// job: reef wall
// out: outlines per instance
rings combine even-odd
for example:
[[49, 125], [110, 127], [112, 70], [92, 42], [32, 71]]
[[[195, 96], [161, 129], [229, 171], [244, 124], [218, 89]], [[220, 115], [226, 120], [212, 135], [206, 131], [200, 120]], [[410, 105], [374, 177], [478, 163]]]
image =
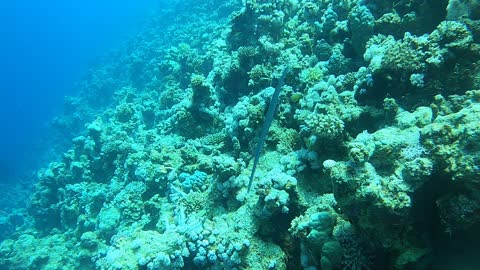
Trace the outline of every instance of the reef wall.
[[[105, 65], [93, 71], [83, 83], [85, 89], [63, 119], [90, 119], [80, 136], [72, 139], [70, 151], [41, 171], [22, 225], [15, 224], [17, 230], [0, 244], [0, 268], [9, 269], [407, 269], [453, 269], [449, 265], [477, 268], [480, 264], [458, 254], [478, 251], [480, 219], [480, 135], [479, 40], [478, 1], [440, 0], [356, 1], [352, 0], [330, 1], [297, 0], [259, 1], [225, 1], [179, 2], [167, 25], [156, 18]], [[250, 192], [247, 187], [253, 161], [253, 154], [270, 100], [282, 72], [288, 66], [279, 103]], [[77, 108], [99, 101], [98, 110]]]

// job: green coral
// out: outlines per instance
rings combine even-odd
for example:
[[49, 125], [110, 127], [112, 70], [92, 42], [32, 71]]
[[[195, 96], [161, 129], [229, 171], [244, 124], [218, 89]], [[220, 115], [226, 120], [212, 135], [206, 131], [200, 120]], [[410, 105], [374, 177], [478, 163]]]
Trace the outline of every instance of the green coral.
[[[382, 269], [433, 269], [432, 257], [450, 246], [463, 247], [465, 236], [480, 224], [479, 134], [480, 96], [478, 89], [479, 33], [474, 10], [459, 10], [458, 19], [451, 8], [456, 5], [473, 9], [476, 1], [392, 1], [312, 1], [215, 1], [194, 5], [189, 1], [179, 1], [174, 10], [165, 9], [162, 18], [152, 18], [142, 31], [105, 63], [93, 68], [80, 84], [79, 96], [67, 99], [67, 114], [56, 118], [55, 125], [71, 139], [71, 148], [39, 172], [28, 208], [12, 212], [2, 210], [2, 237], [11, 236], [0, 244], [0, 268], [11, 269], [139, 269], [297, 269], [375, 268], [379, 262]], [[276, 85], [282, 85], [276, 115], [259, 162], [253, 189], [247, 193], [253, 151]], [[289, 71], [282, 76], [282, 68], [289, 65]]]
[[305, 127], [309, 129], [313, 135], [317, 136], [321, 138], [331, 139], [335, 139], [342, 135], [344, 130], [344, 122], [338, 117], [326, 114], [310, 114], [306, 116], [305, 123]]

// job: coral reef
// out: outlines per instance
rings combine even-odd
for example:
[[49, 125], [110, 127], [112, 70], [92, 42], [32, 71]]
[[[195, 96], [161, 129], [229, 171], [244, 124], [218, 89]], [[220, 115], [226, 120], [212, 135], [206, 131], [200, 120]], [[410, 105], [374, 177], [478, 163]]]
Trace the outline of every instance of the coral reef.
[[[479, 269], [480, 261], [465, 256], [478, 253], [480, 213], [480, 83], [478, 67], [480, 63], [478, 1], [440, 0], [357, 1], [295, 0], [263, 1], [179, 1], [174, 12], [151, 18], [145, 29], [102, 65], [93, 69], [82, 83], [79, 96], [68, 99], [66, 112], [54, 122], [71, 137], [70, 149], [40, 171], [28, 207], [1, 217], [0, 269], [383, 269]], [[267, 137], [259, 136], [268, 110], [276, 112]], [[276, 108], [268, 108], [277, 85], [281, 87]], [[255, 153], [259, 159], [250, 192], [248, 187], [255, 161]], [[262, 156], [254, 151], [259, 141], [264, 144]], [[462, 259], [462, 268], [441, 268], [456, 263]]]

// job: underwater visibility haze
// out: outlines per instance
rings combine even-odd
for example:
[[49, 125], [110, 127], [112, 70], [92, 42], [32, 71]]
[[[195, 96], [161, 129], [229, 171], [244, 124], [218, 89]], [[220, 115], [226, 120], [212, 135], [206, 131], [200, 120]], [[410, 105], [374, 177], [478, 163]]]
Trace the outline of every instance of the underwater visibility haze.
[[0, 169], [0, 269], [129, 269], [410, 270], [480, 270], [480, 70], [480, 0], [248, 0], [94, 1], [37, 3], [26, 1], [6, 2], [1, 12], [1, 107], [2, 123]]
[[39, 160], [49, 158], [41, 156], [50, 146], [42, 144], [42, 138], [52, 136], [47, 123], [62, 110], [64, 96], [76, 94], [74, 83], [80, 80], [89, 67], [109, 51], [119, 46], [125, 38], [136, 33], [146, 19], [159, 7], [156, 0], [126, 1], [97, 1], [89, 0], [76, 2], [68, 1], [43, 1], [21, 0], [19, 1], [4, 1], [0, 7], [0, 55], [1, 59], [0, 74], [0, 82], [2, 86], [0, 93], [0, 113], [3, 127], [0, 139], [1, 156], [0, 161], [0, 183], [15, 182], [17, 178], [27, 176], [41, 164]]

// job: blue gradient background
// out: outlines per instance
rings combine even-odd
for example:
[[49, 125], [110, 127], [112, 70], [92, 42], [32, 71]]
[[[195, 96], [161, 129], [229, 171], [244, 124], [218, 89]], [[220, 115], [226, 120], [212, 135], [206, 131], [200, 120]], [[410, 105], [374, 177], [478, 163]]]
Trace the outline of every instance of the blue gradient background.
[[74, 84], [100, 56], [117, 47], [129, 36], [137, 32], [146, 18], [156, 11], [159, 5], [159, 1], [149, 0], [128, 1], [124, 0], [45, 1], [21, 0], [19, 1], [3, 1], [0, 5], [0, 135], [0, 183], [16, 181], [38, 166], [38, 156], [43, 146], [39, 144], [39, 137], [48, 136], [47, 122], [62, 109], [64, 96], [74, 94]]

